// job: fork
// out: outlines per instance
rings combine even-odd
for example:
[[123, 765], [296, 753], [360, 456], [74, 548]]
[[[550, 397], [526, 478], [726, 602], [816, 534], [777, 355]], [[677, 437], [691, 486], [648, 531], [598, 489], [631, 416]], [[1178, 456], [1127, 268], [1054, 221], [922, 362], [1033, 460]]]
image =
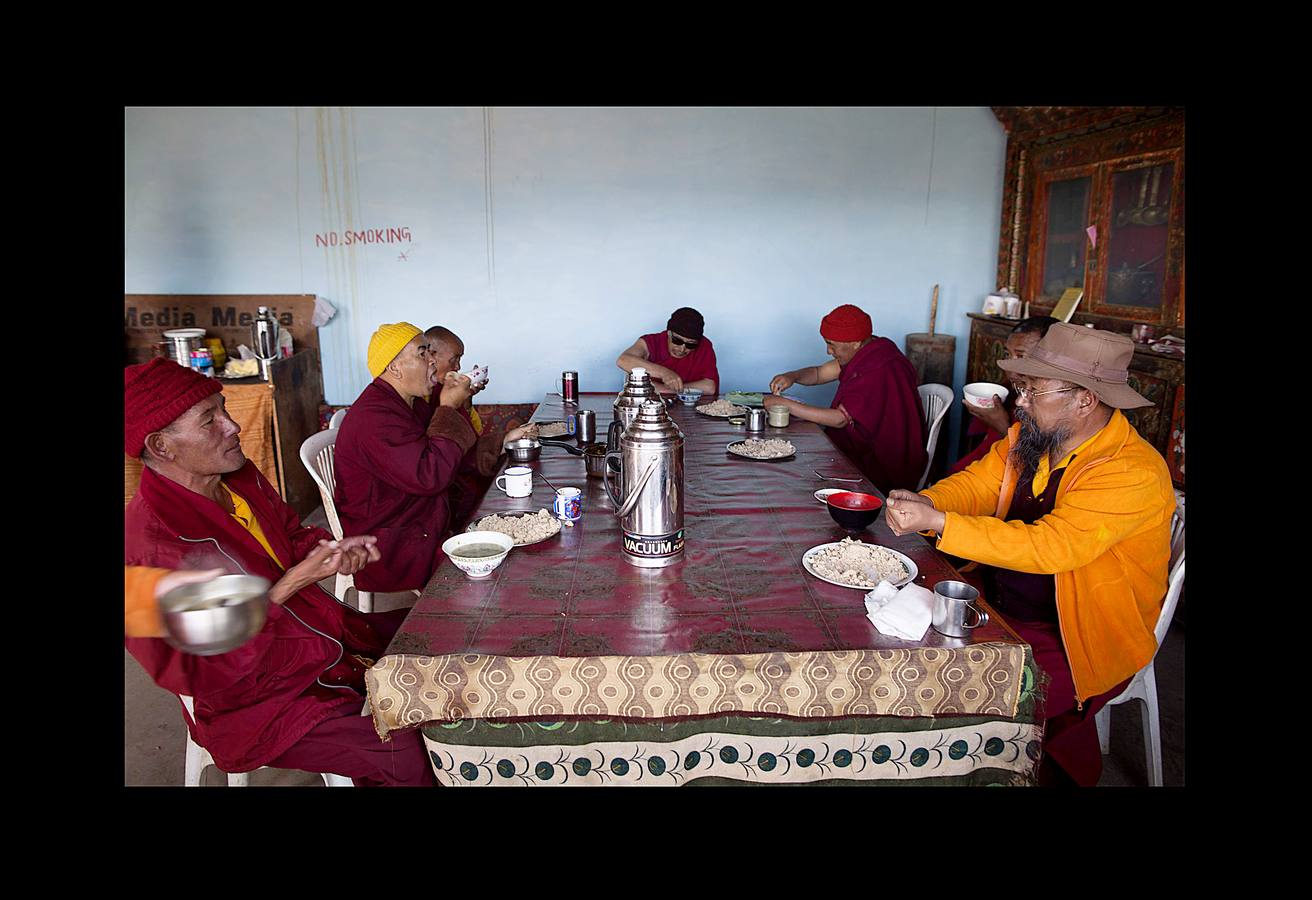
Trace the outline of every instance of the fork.
[[858, 478], [843, 478], [825, 475], [816, 470], [812, 471], [822, 480], [827, 480], [845, 482], [859, 483], [862, 479]]

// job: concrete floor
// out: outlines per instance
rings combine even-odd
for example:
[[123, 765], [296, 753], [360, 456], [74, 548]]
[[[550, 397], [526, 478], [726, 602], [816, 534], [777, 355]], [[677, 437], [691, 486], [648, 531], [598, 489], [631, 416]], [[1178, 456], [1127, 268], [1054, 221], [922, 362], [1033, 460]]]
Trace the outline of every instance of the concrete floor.
[[[180, 786], [183, 782], [186, 731], [180, 705], [175, 697], [155, 685], [136, 662], [125, 650], [125, 786]], [[1178, 614], [1155, 660], [1163, 757], [1163, 780], [1166, 786], [1184, 786], [1184, 684], [1185, 652], [1184, 623]], [[1141, 722], [1141, 703], [1134, 701], [1111, 708], [1111, 753], [1104, 758], [1104, 771], [1098, 786], [1146, 786], [1149, 780]], [[316, 775], [292, 770], [264, 769], [251, 774], [251, 785], [324, 786]], [[376, 608], [380, 611], [411, 605], [413, 598], [408, 595], [376, 595]], [[225, 785], [225, 776], [212, 766], [203, 773], [202, 785]], [[327, 526], [322, 507], [306, 519], [307, 524]], [[332, 580], [323, 583], [331, 593]]]

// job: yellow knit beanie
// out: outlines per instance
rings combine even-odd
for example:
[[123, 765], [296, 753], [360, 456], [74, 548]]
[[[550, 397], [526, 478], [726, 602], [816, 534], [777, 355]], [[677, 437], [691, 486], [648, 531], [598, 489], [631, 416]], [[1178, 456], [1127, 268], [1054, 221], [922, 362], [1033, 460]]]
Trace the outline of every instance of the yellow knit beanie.
[[367, 366], [370, 373], [374, 378], [379, 377], [389, 363], [394, 359], [410, 340], [423, 332], [407, 321], [394, 324], [385, 324], [380, 326], [370, 339], [367, 356]]

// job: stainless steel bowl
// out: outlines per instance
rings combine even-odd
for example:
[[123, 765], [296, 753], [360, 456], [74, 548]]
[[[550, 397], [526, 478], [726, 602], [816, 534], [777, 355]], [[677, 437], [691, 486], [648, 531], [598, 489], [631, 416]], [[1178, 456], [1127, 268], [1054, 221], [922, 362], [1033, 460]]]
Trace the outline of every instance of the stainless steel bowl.
[[165, 641], [180, 651], [202, 656], [218, 655], [237, 648], [253, 637], [262, 629], [267, 617], [270, 582], [262, 577], [247, 575], [225, 575], [208, 582], [183, 585], [165, 594], [159, 602], [166, 633]]
[[589, 445], [583, 451], [587, 476], [599, 478], [604, 477], [606, 462], [607, 445], [598, 443]]
[[537, 439], [525, 438], [509, 442], [506, 446], [507, 453], [512, 461], [518, 463], [524, 463], [538, 460], [541, 452], [541, 445]]

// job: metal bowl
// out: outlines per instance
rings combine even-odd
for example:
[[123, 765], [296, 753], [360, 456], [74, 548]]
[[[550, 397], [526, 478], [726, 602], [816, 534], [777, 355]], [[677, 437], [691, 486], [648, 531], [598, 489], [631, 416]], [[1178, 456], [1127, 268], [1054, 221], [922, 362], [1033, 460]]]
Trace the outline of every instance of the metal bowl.
[[507, 443], [506, 449], [512, 462], [523, 463], [539, 460], [541, 452], [541, 444], [537, 439], [529, 438], [523, 438]]
[[208, 582], [182, 585], [168, 592], [159, 601], [166, 634], [165, 641], [178, 650], [200, 656], [216, 655], [235, 649], [260, 632], [266, 620], [269, 601], [268, 594], [270, 582], [262, 577], [247, 575], [225, 575]]

